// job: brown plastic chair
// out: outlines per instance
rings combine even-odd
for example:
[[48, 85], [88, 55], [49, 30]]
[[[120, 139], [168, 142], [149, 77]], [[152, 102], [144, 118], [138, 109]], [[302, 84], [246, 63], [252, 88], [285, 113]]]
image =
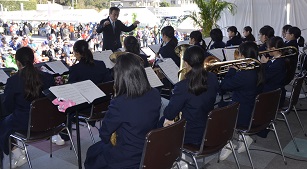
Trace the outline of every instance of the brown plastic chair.
[[[9, 147], [11, 150], [11, 137], [21, 142], [24, 146], [20, 146], [17, 144], [13, 143], [13, 145], [17, 146], [25, 151], [29, 167], [32, 168], [31, 162], [29, 156], [26, 145], [28, 143], [49, 139], [50, 139], [50, 157], [52, 157], [52, 141], [51, 137], [54, 135], [59, 134], [61, 131], [66, 130], [69, 136], [71, 143], [77, 157], [77, 155], [70, 133], [65, 125], [66, 119], [66, 114], [59, 112], [56, 106], [52, 104], [52, 103], [47, 97], [43, 98], [37, 99], [31, 102], [30, 109], [28, 127], [28, 131], [17, 131], [10, 135], [9, 143]], [[9, 154], [10, 162], [11, 160], [11, 151]], [[11, 162], [10, 167], [11, 169]]]
[[291, 93], [289, 103], [287, 107], [283, 110], [280, 111], [279, 114], [282, 115], [282, 118], [277, 118], [277, 120], [280, 120], [285, 122], [291, 137], [296, 148], [297, 152], [299, 152], [299, 150], [296, 142], [294, 138], [288, 122], [286, 115], [290, 113], [292, 109], [293, 110], [294, 110], [296, 116], [303, 131], [305, 136], [307, 136], [307, 135], [302, 124], [297, 112], [296, 107], [295, 107], [299, 99], [300, 92], [302, 88], [303, 81], [305, 77], [305, 73], [294, 79], [293, 87]]
[[197, 164], [196, 158], [209, 156], [215, 153], [220, 152], [225, 145], [229, 143], [237, 165], [239, 169], [240, 167], [233, 147], [232, 140], [237, 120], [238, 113], [239, 103], [235, 103], [225, 107], [219, 108], [213, 110], [209, 113], [203, 137], [203, 141], [200, 146], [192, 145], [184, 145], [183, 152], [188, 155], [192, 157], [194, 164], [185, 160], [182, 160], [189, 164], [194, 166], [198, 169], [199, 168]]
[[88, 130], [89, 132], [93, 143], [95, 143], [95, 141], [90, 127], [89, 122], [94, 121], [100, 121], [104, 118], [105, 114], [105, 113], [108, 109], [108, 107], [112, 98], [114, 94], [114, 90], [113, 85], [114, 87], [114, 81], [109, 81], [111, 82], [108, 82], [97, 85], [106, 95], [106, 97], [101, 101], [96, 102], [98, 103], [93, 103], [91, 107], [91, 110], [89, 114], [84, 113], [80, 113], [79, 118], [79, 119], [83, 119], [87, 124]]
[[284, 163], [287, 164], [280, 143], [279, 138], [276, 131], [275, 125], [274, 125], [276, 118], [278, 110], [280, 97], [281, 95], [281, 91], [282, 90], [278, 89], [273, 91], [260, 94], [256, 97], [253, 112], [251, 118], [250, 124], [248, 128], [241, 128], [237, 127], [236, 132], [237, 130], [238, 134], [242, 136], [245, 147], [252, 167], [253, 169], [254, 167], [247, 144], [246, 140], [244, 136], [247, 135], [253, 135], [258, 133], [263, 130], [268, 129], [274, 131], [275, 136], [282, 155], [283, 157]]
[[165, 127], [156, 129], [151, 131], [147, 134], [145, 143], [142, 155], [142, 158], [139, 169], [171, 169], [175, 161], [178, 168], [179, 166], [178, 162], [180, 161], [182, 153], [182, 148], [184, 137], [186, 122], [183, 118], [177, 122], [172, 125]]

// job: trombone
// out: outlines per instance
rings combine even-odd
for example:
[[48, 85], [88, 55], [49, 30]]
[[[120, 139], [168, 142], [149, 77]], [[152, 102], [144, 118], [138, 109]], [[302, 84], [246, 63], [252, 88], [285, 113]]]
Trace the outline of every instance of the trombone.
[[[269, 50], [259, 52], [259, 56], [267, 54], [271, 52], [278, 51], [282, 51], [283, 55], [280, 56], [276, 58], [272, 58], [275, 59], [282, 58], [292, 56], [298, 55], [298, 49], [296, 47], [292, 46], [290, 46], [286, 47], [280, 48]], [[271, 58], [270, 60], [272, 60]]]

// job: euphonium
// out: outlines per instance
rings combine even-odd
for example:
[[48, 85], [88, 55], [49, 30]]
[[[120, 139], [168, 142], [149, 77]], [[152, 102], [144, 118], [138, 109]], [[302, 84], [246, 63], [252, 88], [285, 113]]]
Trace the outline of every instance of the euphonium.
[[193, 45], [187, 44], [183, 44], [178, 46], [174, 49], [178, 57], [180, 57], [180, 66], [178, 74], [179, 80], [180, 81], [184, 79], [184, 75], [187, 73], [187, 69], [184, 66], [183, 56], [186, 49], [190, 47], [191, 46]]
[[111, 61], [111, 63], [112, 61], [115, 65], [117, 57], [119, 57], [121, 55], [128, 53], [130, 53], [136, 56], [137, 56], [137, 59], [138, 57], [143, 65], [144, 65], [144, 61], [141, 57], [136, 54], [130, 52], [126, 52], [118, 51], [119, 52], [115, 52], [110, 55], [109, 58]]

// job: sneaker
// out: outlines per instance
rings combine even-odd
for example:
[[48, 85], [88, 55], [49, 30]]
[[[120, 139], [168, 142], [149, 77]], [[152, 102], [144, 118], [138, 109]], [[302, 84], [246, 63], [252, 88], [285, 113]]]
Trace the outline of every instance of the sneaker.
[[[23, 146], [22, 142], [17, 140], [17, 143], [19, 147], [23, 147]], [[25, 150], [24, 149], [20, 149], [20, 150], [23, 156], [24, 154], [25, 156]]]
[[[228, 142], [228, 144], [224, 146], [225, 147], [221, 150], [220, 154], [219, 159], [222, 161], [228, 158], [228, 157], [232, 152], [230, 144]], [[233, 144], [234, 150], [237, 146]]]
[[52, 143], [56, 143], [55, 144], [60, 146], [65, 144], [65, 142], [61, 137], [60, 135], [56, 135], [52, 136]]
[[[240, 140], [241, 140], [243, 141], [240, 141], [238, 150], [236, 151], [239, 153], [245, 152], [246, 150], [243, 140], [241, 137], [240, 135]], [[246, 141], [247, 143], [247, 147], [249, 147], [253, 141], [253, 139], [249, 136], [245, 136]]]
[[16, 158], [17, 157], [13, 157], [11, 163], [13, 169], [21, 166], [24, 165], [27, 161], [26, 157], [24, 155], [20, 155], [20, 156]]

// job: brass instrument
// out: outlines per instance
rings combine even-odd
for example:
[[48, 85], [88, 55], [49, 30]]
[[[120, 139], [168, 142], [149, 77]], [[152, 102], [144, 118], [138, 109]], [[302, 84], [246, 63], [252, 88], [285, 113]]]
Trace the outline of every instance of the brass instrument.
[[178, 46], [174, 49], [178, 57], [180, 57], [180, 65], [178, 74], [179, 80], [180, 81], [184, 79], [184, 75], [187, 73], [187, 69], [184, 66], [183, 56], [186, 49], [190, 47], [191, 46], [193, 45], [187, 44], [183, 44]]
[[282, 58], [290, 56], [294, 56], [298, 54], [298, 49], [296, 47], [292, 46], [287, 46], [289, 47], [278, 48], [276, 49], [263, 51], [259, 52], [260, 57], [262, 55], [263, 55], [267, 54], [271, 52], [278, 51], [280, 51], [284, 54], [276, 58], [272, 58], [275, 59]]
[[119, 57], [121, 55], [129, 53], [134, 55], [138, 57], [136, 58], [139, 58], [142, 64], [144, 65], [144, 61], [141, 57], [136, 54], [130, 52], [126, 52], [118, 51], [119, 52], [115, 52], [110, 55], [109, 58], [111, 61], [111, 63], [112, 61], [115, 65], [117, 57]]

